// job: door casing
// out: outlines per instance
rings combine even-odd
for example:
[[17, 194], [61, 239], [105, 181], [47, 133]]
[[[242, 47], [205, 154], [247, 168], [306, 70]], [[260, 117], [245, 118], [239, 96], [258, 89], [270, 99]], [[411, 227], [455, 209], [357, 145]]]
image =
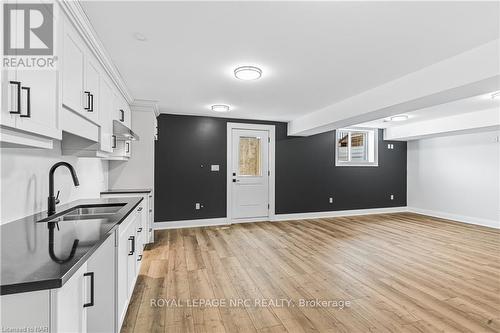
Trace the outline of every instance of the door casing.
[[275, 215], [275, 125], [269, 125], [245, 123], [237, 123], [227, 122], [227, 153], [226, 168], [227, 176], [226, 180], [227, 184], [227, 190], [226, 215], [228, 224], [250, 222], [262, 221], [262, 218], [255, 218], [233, 219], [232, 216], [232, 167], [232, 133], [233, 129], [261, 130], [268, 131], [270, 140], [268, 153], [269, 155], [269, 171], [270, 171], [268, 188], [269, 192], [269, 211], [268, 220], [273, 222]]

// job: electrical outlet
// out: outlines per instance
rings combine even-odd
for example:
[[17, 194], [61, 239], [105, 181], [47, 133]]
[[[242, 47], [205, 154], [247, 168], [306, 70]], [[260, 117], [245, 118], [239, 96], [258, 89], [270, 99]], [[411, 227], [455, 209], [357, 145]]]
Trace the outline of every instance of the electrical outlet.
[[200, 209], [200, 203], [196, 203], [195, 205], [195, 209], [198, 210]]
[[332, 204], [333, 202], [333, 197], [330, 197], [329, 199], [329, 203]]
[[394, 200], [394, 196], [392, 193], [390, 196], [390, 200]]

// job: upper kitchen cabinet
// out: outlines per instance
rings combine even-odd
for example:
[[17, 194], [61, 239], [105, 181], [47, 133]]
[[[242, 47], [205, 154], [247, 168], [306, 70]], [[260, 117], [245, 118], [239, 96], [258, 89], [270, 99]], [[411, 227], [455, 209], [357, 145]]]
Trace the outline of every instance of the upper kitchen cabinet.
[[105, 152], [112, 153], [113, 151], [113, 147], [115, 144], [115, 140], [113, 136], [113, 123], [112, 114], [114, 111], [114, 102], [115, 98], [112, 85], [108, 81], [104, 76], [101, 76], [100, 87], [99, 91], [100, 93], [99, 105], [100, 109], [99, 116], [99, 122], [101, 126], [100, 137], [101, 150]]
[[96, 123], [99, 119], [97, 107], [98, 105], [99, 83], [99, 67], [98, 63], [73, 25], [70, 21], [65, 18], [63, 28], [63, 38], [62, 43], [63, 55], [62, 64], [63, 62], [62, 89], [62, 102], [64, 107], [83, 116]]
[[[24, 56], [21, 51], [15, 51], [26, 47], [24, 37], [23, 25], [15, 23], [20, 15], [9, 15], [3, 11], [9, 9], [2, 6], [0, 10], [2, 17], [8, 17], [10, 21], [11, 33], [10, 38], [15, 38], [11, 43], [12, 50], [9, 51], [11, 56], [7, 55], [5, 60], [12, 64], [9, 68], [2, 68], [1, 92], [2, 98], [0, 121], [2, 128], [0, 139], [2, 146], [23, 146], [45, 148], [52, 148], [52, 139], [61, 139], [61, 131], [58, 121], [58, 90], [59, 86], [58, 81], [59, 76], [58, 67], [58, 62], [54, 61], [55, 57], [59, 57], [58, 50], [55, 46], [57, 39], [57, 29], [54, 29], [54, 38], [52, 46], [53, 54], [37, 56], [36, 55]], [[55, 4], [52, 11], [46, 12], [54, 15], [54, 27], [59, 24], [59, 7]], [[28, 58], [37, 60], [36, 67], [21, 64], [27, 64]], [[18, 12], [22, 13], [24, 9], [20, 7], [14, 7]], [[55, 66], [48, 66], [49, 62]]]
[[131, 111], [129, 106], [125, 99], [123, 98], [121, 94], [117, 93], [116, 95], [115, 104], [115, 109], [116, 111], [113, 119], [115, 119], [119, 121], [124, 125], [129, 128], [131, 128]]

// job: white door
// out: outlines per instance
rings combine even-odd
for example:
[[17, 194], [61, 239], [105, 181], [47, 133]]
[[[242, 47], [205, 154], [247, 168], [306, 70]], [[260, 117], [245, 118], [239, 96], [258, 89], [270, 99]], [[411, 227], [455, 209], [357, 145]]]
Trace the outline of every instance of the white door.
[[232, 129], [232, 148], [231, 154], [232, 186], [231, 190], [232, 216], [233, 220], [265, 217], [269, 217], [269, 131], [265, 130], [237, 129]]

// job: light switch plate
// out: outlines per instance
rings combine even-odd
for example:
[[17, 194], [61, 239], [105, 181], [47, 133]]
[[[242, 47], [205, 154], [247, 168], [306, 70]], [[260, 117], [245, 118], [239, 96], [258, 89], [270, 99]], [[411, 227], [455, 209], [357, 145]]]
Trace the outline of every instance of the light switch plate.
[[211, 165], [211, 171], [219, 171], [220, 169], [219, 165]]

